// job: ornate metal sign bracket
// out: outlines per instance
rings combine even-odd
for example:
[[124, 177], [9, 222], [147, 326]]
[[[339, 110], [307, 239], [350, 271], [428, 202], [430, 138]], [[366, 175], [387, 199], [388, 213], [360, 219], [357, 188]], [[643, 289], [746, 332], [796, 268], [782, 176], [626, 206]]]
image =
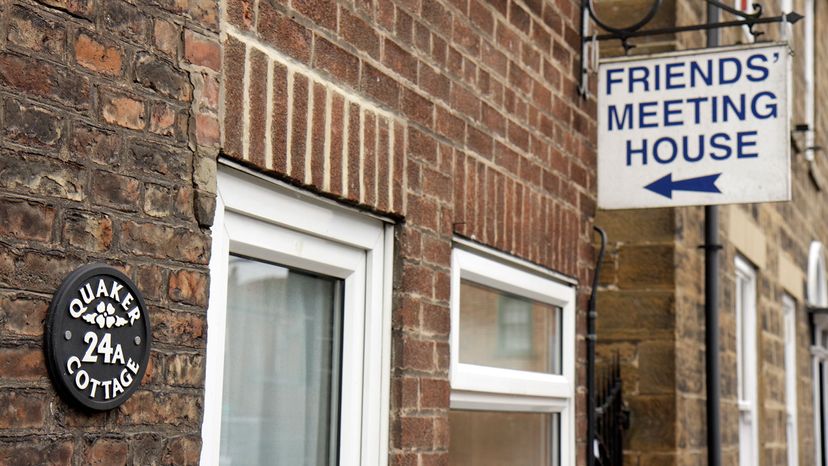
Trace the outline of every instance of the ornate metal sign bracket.
[[[626, 54], [636, 45], [629, 42], [634, 38], [671, 34], [695, 31], [736, 27], [746, 27], [749, 33], [755, 37], [764, 33], [753, 29], [758, 24], [764, 24], [782, 22], [793, 24], [804, 17], [796, 12], [790, 12], [779, 16], [769, 17], [762, 17], [763, 11], [762, 6], [757, 3], [752, 4], [753, 12], [748, 13], [729, 6], [717, 0], [705, 0], [705, 2], [739, 18], [735, 20], [665, 28], [643, 29], [656, 15], [663, 0], [654, 0], [647, 14], [641, 19], [632, 25], [621, 27], [614, 27], [599, 18], [594, 7], [594, 0], [581, 0], [581, 73], [579, 85], [579, 92], [584, 98], [588, 91], [588, 79], [589, 67], [587, 61], [589, 45], [596, 46], [598, 41], [619, 40]], [[607, 33], [589, 35], [590, 19]]]

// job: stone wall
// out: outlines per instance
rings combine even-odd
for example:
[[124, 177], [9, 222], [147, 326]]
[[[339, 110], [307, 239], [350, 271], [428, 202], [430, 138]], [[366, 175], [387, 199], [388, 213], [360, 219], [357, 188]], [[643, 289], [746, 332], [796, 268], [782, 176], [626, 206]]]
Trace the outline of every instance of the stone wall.
[[[633, 426], [628, 437], [626, 464], [639, 465], [659, 464], [702, 465], [707, 463], [706, 441], [704, 335], [704, 259], [702, 250], [704, 215], [701, 207], [597, 213], [596, 223], [607, 227], [612, 241], [610, 268], [614, 269], [602, 284], [599, 296], [599, 350], [602, 355], [618, 350], [623, 360]], [[757, 270], [757, 348], [759, 449], [761, 466], [787, 464], [785, 393], [783, 294], [794, 297], [797, 307], [797, 358], [798, 452], [800, 464], [814, 464], [813, 390], [809, 349], [810, 337], [804, 290], [810, 241], [828, 241], [823, 179], [828, 165], [818, 154], [814, 163], [809, 163], [796, 147], [804, 148], [804, 136], [794, 133], [791, 155], [793, 201], [785, 203], [727, 206], [720, 207], [720, 239], [724, 246], [721, 256], [720, 319], [722, 402], [722, 440], [724, 464], [738, 464], [738, 422], [735, 327], [735, 256], [746, 258]], [[792, 27], [793, 52], [792, 126], [805, 121], [803, 48], [804, 26], [802, 22]], [[702, 2], [673, 2], [677, 25], [696, 24], [706, 21]], [[653, 390], [664, 390], [663, 397], [673, 397], [675, 405], [661, 410], [662, 419], [649, 415], [655, 404], [643, 395]], [[818, 103], [828, 98], [828, 88], [817, 83], [817, 141], [824, 141], [828, 122]], [[828, 48], [820, 39], [820, 18], [826, 18], [826, 8], [817, 5], [816, 74], [820, 75]], [[705, 39], [701, 32], [678, 36], [674, 46], [679, 49], [704, 47]], [[743, 29], [722, 32], [721, 45], [730, 45], [750, 40]], [[661, 279], [666, 281], [660, 301], [626, 300], [627, 295], [653, 295]], [[663, 349], [660, 360], [645, 360], [646, 345], [671, 344], [675, 346]], [[759, 40], [780, 40], [779, 24], [756, 27], [766, 33]], [[642, 430], [658, 418], [664, 436], [641, 436]], [[763, 3], [766, 15], [779, 15], [779, 4]], [[643, 280], [631, 286], [622, 276], [635, 273]], [[794, 10], [804, 14], [804, 1], [794, 1]], [[655, 451], [671, 452], [654, 460]], [[622, 251], [641, 248], [637, 256]], [[669, 312], [672, 320], [664, 320], [663, 315]], [[721, 19], [731, 19], [724, 12]], [[610, 314], [626, 315], [623, 319]]]

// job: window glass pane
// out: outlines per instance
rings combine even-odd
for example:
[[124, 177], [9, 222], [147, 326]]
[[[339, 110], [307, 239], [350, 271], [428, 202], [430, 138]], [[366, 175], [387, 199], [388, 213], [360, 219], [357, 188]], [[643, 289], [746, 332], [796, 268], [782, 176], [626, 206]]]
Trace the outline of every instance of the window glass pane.
[[460, 293], [459, 362], [510, 369], [561, 374], [561, 309], [551, 305], [534, 301], [470, 282], [462, 280]]
[[556, 413], [536, 413], [452, 410], [449, 416], [451, 438], [450, 442], [449, 463], [453, 466], [560, 466], [560, 415]]
[[231, 256], [229, 267], [227, 316], [222, 405], [220, 463], [226, 465], [321, 465], [336, 464], [338, 441], [341, 332], [341, 281], [307, 274], [280, 266]]

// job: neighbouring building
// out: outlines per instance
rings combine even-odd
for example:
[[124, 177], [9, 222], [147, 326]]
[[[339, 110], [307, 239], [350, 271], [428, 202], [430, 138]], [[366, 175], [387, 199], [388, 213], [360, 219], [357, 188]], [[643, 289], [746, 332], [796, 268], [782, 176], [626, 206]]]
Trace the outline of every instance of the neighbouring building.
[[[828, 214], [825, 209], [828, 169], [826, 162], [828, 115], [824, 110], [828, 88], [818, 77], [825, 75], [828, 43], [821, 38], [828, 20], [828, 5], [824, 1], [793, 0], [761, 3], [765, 16], [795, 11], [806, 18], [793, 26], [776, 24], [756, 27], [765, 33], [755, 40], [789, 40], [793, 55], [790, 79], [792, 202], [720, 207], [721, 268], [720, 299], [721, 429], [723, 464], [746, 466], [795, 465], [825, 465], [828, 460], [825, 348], [828, 343], [825, 316], [826, 298], [825, 245], [828, 241]], [[625, 211], [599, 211], [595, 223], [607, 230], [611, 243], [599, 293], [598, 352], [605, 358], [617, 353], [622, 360], [625, 395], [631, 411], [631, 426], [625, 444], [625, 465], [707, 465], [704, 292], [703, 211], [702, 207]], [[660, 26], [696, 24], [705, 21], [705, 2], [666, 1], [657, 20]], [[635, 53], [704, 47], [703, 32], [639, 41]], [[736, 29], [722, 33], [722, 46], [754, 41], [747, 30]], [[614, 2], [601, 11], [609, 18], [627, 18], [622, 6], [632, 2]], [[734, 7], [749, 10], [748, 2], [734, 2]], [[620, 50], [605, 48], [604, 53], [616, 56]], [[722, 12], [722, 20], [736, 19]]]
[[[585, 459], [584, 321], [593, 267], [593, 218], [595, 214], [595, 100], [577, 95], [580, 7], [572, 0], [0, 0], [0, 437], [0, 464], [281, 464], [406, 465], [489, 464], [576, 465]], [[138, 286], [152, 327], [152, 351], [140, 388], [118, 408], [100, 413], [78, 408], [59, 395], [48, 375], [43, 328], [53, 293], [73, 270], [96, 261], [116, 267]], [[791, 241], [790, 264], [804, 265], [799, 247], [820, 231], [802, 217], [803, 225], [777, 223]], [[103, 339], [66, 370], [112, 356]], [[659, 246], [663, 258], [696, 246], [672, 239], [672, 229]], [[653, 420], [636, 420], [633, 430], [657, 424], [671, 412], [665, 406]], [[663, 274], [640, 266], [636, 286]], [[628, 254], [622, 248], [615, 262], [622, 278]], [[804, 304], [793, 291], [804, 336]], [[95, 296], [105, 300], [117, 295], [114, 285]], [[679, 302], [667, 290], [657, 296], [666, 303]], [[663, 354], [692, 355], [665, 344]], [[819, 194], [803, 182], [811, 200]]]

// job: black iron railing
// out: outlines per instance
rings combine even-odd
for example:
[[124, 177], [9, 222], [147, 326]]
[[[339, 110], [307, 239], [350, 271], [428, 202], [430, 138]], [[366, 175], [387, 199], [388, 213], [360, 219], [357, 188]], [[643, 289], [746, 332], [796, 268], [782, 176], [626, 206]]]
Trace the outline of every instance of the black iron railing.
[[607, 366], [601, 368], [597, 378], [595, 399], [596, 403], [596, 434], [593, 446], [596, 465], [605, 466], [623, 466], [623, 444], [624, 432], [629, 426], [629, 411], [624, 405], [619, 356], [615, 354]]

